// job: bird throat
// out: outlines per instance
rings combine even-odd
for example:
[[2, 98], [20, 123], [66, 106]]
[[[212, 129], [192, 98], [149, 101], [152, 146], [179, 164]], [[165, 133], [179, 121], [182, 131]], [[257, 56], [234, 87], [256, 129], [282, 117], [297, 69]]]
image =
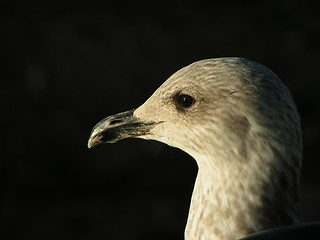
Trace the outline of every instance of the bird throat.
[[[192, 196], [185, 234], [185, 240], [229, 240], [241, 238], [253, 233], [276, 226], [286, 225], [297, 222], [295, 216], [290, 216], [289, 212], [293, 212], [289, 205], [288, 212], [281, 213], [287, 216], [287, 220], [284, 220], [275, 215], [279, 208], [282, 212], [284, 208], [278, 202], [271, 198], [279, 193], [271, 194], [270, 199], [266, 199], [266, 195], [264, 183], [268, 177], [268, 173], [264, 176], [257, 177], [257, 173], [254, 172], [251, 167], [243, 167], [241, 170], [241, 165], [224, 165], [225, 170], [222, 166], [209, 165], [203, 166], [198, 164], [199, 169]], [[274, 205], [279, 204], [279, 206]]]

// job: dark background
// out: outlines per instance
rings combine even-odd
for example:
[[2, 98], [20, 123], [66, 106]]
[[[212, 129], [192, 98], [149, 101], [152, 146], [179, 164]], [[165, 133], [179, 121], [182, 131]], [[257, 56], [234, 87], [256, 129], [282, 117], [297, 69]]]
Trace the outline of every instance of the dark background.
[[200, 59], [225, 56], [240, 56], [263, 63], [275, 71], [290, 89], [301, 114], [305, 148], [302, 178], [302, 207], [307, 220], [320, 220], [320, 162], [319, 157], [320, 129], [319, 38], [320, 22], [319, 8], [306, 1], [269, 1], [213, 1], [209, 3], [202, 1], [163, 1], [157, 5], [151, 1], [142, 4], [105, 1], [71, 5], [54, 1], [31, 2], [27, 3], [14, 1], [4, 8], [1, 17], [4, 44], [2, 44], [3, 72], [0, 92], [2, 137], [0, 169], [0, 225], [1, 235], [8, 239], [182, 239], [192, 190], [197, 168], [192, 158], [180, 151], [156, 142], [129, 139], [112, 145], [105, 145], [89, 150], [86, 145], [91, 128], [105, 116], [134, 108], [143, 103], [162, 82], [181, 67]]

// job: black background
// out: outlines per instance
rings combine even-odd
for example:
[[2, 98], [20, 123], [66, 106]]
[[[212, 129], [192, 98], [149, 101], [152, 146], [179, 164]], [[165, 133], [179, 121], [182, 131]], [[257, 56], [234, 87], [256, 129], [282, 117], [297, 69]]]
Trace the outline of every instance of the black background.
[[275, 71], [290, 89], [301, 114], [305, 148], [301, 187], [303, 211], [307, 220], [320, 220], [320, 162], [319, 157], [320, 129], [319, 38], [320, 22], [319, 8], [306, 1], [213, 1], [209, 3], [202, 1], [169, 1], [137, 3], [98, 1], [68, 5], [64, 2], [49, 1], [35, 2], [13, 1], [2, 9], [2, 51], [3, 65], [0, 94], [2, 135], [0, 170], [0, 225], [1, 235], [8, 239], [182, 239], [193, 185], [197, 169], [194, 160], [185, 153], [156, 142], [130, 139], [88, 150], [86, 146], [89, 134], [93, 126], [105, 116], [134, 108], [143, 103], [162, 82], [181, 67], [200, 59], [225, 56], [240, 56], [263, 63]]

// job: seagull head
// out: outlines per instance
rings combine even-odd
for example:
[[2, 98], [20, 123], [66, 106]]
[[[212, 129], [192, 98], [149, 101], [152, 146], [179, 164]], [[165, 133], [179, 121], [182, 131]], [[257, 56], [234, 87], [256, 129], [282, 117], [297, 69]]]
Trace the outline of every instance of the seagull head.
[[127, 138], [140, 138], [159, 141], [187, 152], [197, 160], [201, 156], [212, 155], [226, 159], [248, 159], [257, 152], [277, 149], [285, 154], [289, 154], [290, 148], [299, 160], [301, 153], [301, 138], [299, 116], [288, 89], [284, 85], [272, 71], [260, 64], [241, 58], [219, 58], [199, 61], [183, 68], [175, 73], [156, 90], [148, 100], [137, 109], [107, 117], [98, 123], [92, 131], [88, 143], [88, 148], [104, 143], [112, 143]]

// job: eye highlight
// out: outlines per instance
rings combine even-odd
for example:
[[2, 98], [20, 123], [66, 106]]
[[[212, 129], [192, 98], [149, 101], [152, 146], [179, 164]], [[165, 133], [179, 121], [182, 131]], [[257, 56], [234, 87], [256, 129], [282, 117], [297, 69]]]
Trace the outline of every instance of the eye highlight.
[[176, 99], [177, 103], [182, 107], [184, 108], [188, 108], [193, 105], [195, 101], [194, 98], [188, 95], [184, 94], [179, 94]]

